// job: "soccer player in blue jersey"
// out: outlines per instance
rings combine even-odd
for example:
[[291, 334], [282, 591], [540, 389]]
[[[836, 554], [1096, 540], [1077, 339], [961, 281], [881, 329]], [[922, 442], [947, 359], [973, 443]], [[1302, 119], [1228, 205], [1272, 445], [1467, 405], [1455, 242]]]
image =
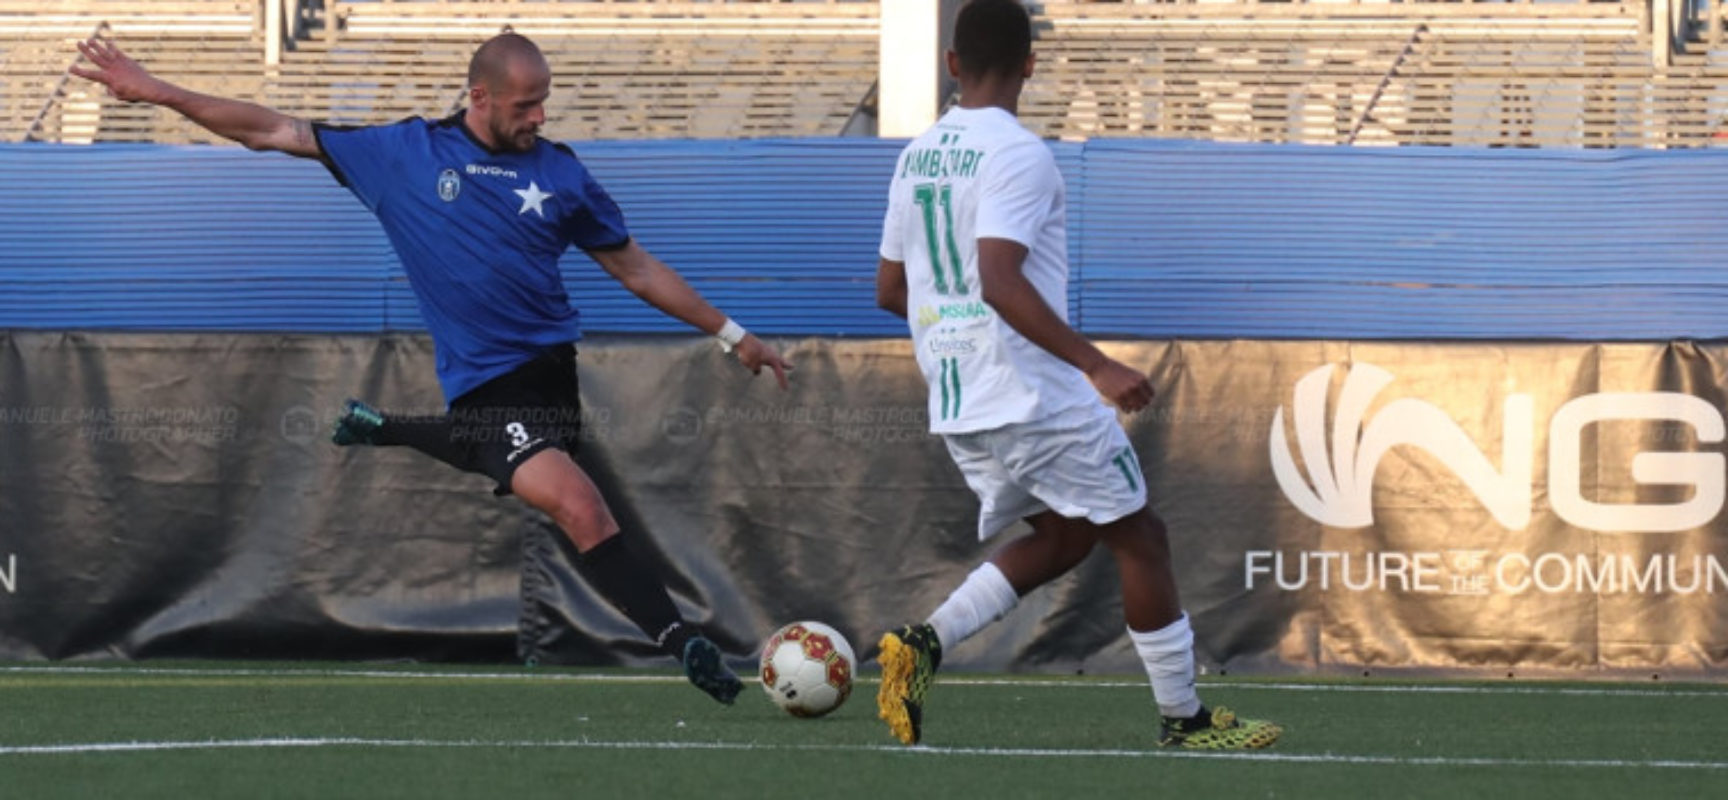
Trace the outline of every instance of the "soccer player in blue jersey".
[[482, 44], [469, 64], [467, 109], [442, 120], [411, 119], [388, 125], [348, 128], [313, 124], [252, 103], [200, 94], [156, 78], [111, 43], [93, 38], [77, 45], [91, 67], [73, 67], [72, 73], [104, 85], [118, 99], [168, 107], [210, 131], [249, 147], [319, 160], [377, 216], [406, 271], [436, 348], [436, 368], [450, 413], [428, 418], [395, 418], [352, 400], [335, 426], [337, 444], [405, 445], [497, 481], [497, 494], [515, 494], [550, 516], [568, 537], [561, 541], [583, 577], [682, 665], [692, 683], [728, 705], [742, 688], [717, 646], [682, 619], [659, 577], [629, 543], [636, 534], [624, 535], [593, 482], [572, 459], [580, 417], [574, 347], [580, 331], [558, 269], [558, 258], [571, 244], [582, 249], [622, 285], [663, 312], [711, 334], [753, 374], [769, 367], [784, 390], [789, 366], [775, 350], [729, 319], [632, 238], [617, 206], [568, 147], [539, 137], [552, 76], [540, 50], [525, 37], [507, 32]]

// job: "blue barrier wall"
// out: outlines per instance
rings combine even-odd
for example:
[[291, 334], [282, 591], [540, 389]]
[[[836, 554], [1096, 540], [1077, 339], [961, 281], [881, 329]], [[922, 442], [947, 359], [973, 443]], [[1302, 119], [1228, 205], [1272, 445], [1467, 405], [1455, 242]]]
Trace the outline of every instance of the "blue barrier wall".
[[[1728, 151], [1532, 150], [1453, 148], [1336, 148], [1170, 141], [1100, 140], [1052, 144], [1068, 179], [1071, 207], [1074, 320], [1090, 334], [1164, 338], [1670, 339], [1728, 336], [1728, 274], [1717, 263], [1728, 250], [1728, 229], [1717, 221], [1728, 187]], [[420, 320], [399, 266], [373, 219], [315, 163], [228, 147], [2, 145], [0, 160], [0, 328], [363, 332], [417, 330]], [[579, 143], [576, 149], [622, 204], [637, 236], [735, 317], [761, 333], [902, 336], [903, 324], [874, 309], [872, 280], [883, 193], [900, 142], [858, 139]], [[682, 330], [623, 291], [578, 252], [565, 257], [566, 279], [588, 330], [622, 332]]]

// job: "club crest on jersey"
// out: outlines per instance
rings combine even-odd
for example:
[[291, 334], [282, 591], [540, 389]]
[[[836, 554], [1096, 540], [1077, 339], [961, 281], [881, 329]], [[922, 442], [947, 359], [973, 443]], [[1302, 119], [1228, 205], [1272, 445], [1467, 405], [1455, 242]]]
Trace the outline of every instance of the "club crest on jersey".
[[447, 168], [440, 173], [436, 186], [438, 195], [444, 202], [453, 202], [460, 193], [461, 185], [461, 179], [456, 170]]

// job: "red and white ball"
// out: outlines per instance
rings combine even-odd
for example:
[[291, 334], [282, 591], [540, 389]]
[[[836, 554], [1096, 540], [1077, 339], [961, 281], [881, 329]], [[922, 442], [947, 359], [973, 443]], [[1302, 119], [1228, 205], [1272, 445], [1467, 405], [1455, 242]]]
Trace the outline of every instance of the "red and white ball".
[[851, 691], [855, 662], [854, 652], [845, 637], [833, 628], [820, 622], [802, 621], [786, 625], [769, 637], [762, 651], [760, 661], [760, 677], [764, 689], [775, 704], [792, 715], [802, 717], [818, 717], [833, 711], [845, 702]]

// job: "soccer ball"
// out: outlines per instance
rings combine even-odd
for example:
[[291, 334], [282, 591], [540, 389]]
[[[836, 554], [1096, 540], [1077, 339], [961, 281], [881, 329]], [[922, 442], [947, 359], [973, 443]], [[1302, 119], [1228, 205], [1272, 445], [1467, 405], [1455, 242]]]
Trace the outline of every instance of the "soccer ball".
[[789, 624], [776, 631], [766, 642], [760, 657], [760, 677], [763, 688], [775, 704], [792, 715], [800, 717], [818, 717], [833, 711], [845, 702], [851, 691], [855, 659], [854, 653], [844, 636], [830, 626], [815, 621], [802, 621]]

